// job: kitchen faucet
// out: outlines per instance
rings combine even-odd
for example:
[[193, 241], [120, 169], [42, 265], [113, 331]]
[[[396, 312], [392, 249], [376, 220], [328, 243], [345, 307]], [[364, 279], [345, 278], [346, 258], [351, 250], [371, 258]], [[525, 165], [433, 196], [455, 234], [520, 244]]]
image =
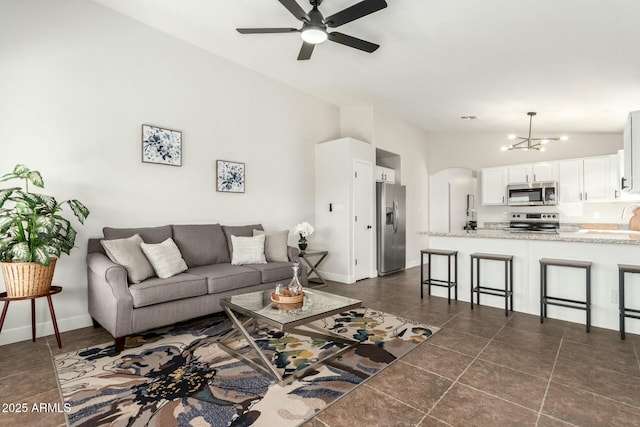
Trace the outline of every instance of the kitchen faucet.
[[636, 203], [634, 203], [625, 206], [622, 211], [621, 218], [622, 219], [624, 219], [625, 214], [628, 208], [633, 207], [640, 207], [640, 204]]

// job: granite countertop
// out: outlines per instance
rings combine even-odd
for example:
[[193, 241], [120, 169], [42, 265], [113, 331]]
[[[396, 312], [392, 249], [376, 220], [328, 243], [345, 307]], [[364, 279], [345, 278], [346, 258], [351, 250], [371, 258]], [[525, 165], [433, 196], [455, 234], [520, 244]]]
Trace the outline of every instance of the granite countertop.
[[463, 230], [451, 232], [419, 232], [418, 234], [431, 236], [448, 237], [456, 237], [479, 238], [548, 241], [617, 244], [640, 245], [640, 232], [625, 230], [571, 229], [567, 231], [562, 230], [558, 233], [537, 233], [515, 232], [493, 229], [481, 229], [474, 231], [469, 231]]

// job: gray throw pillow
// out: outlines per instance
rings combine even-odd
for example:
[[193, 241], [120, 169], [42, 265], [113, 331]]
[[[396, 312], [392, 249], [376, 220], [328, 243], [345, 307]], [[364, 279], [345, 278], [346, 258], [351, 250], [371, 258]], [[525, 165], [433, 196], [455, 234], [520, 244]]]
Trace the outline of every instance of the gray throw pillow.
[[265, 235], [259, 235], [252, 237], [240, 237], [232, 235], [231, 238], [233, 249], [231, 265], [258, 264], [266, 264], [264, 249]]
[[141, 249], [141, 244], [145, 243], [138, 233], [128, 238], [109, 240], [102, 240], [100, 241], [107, 255], [112, 261], [125, 267], [127, 273], [128, 279], [130, 283], [138, 283], [150, 277], [154, 276], [154, 269]]
[[268, 262], [288, 262], [288, 239], [289, 231], [287, 230], [266, 233], [261, 230], [253, 229], [253, 236], [264, 234], [265, 236], [265, 245], [264, 250], [267, 263]]
[[160, 278], [169, 278], [187, 270], [187, 266], [175, 242], [170, 237], [163, 242], [158, 244], [150, 244], [142, 243], [141, 246], [142, 250], [149, 260], [156, 274]]

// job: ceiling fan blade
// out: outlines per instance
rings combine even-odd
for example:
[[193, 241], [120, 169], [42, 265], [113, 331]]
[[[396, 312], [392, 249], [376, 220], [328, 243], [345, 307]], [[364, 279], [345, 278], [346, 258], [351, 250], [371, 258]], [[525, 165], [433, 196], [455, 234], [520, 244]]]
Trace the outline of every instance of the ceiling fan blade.
[[290, 13], [294, 15], [298, 20], [303, 21], [308, 21], [310, 20], [307, 14], [299, 5], [296, 0], [279, 0], [280, 3], [288, 9]]
[[337, 27], [375, 12], [387, 7], [387, 4], [385, 0], [364, 0], [360, 2], [324, 19], [327, 26], [333, 28]]
[[367, 52], [371, 53], [378, 49], [379, 45], [360, 39], [338, 32], [333, 32], [328, 34], [328, 38], [332, 41], [341, 44], [354, 48]]
[[315, 44], [307, 43], [308, 42], [303, 42], [302, 46], [297, 59], [300, 60], [309, 60], [311, 56], [315, 46]]
[[249, 34], [270, 33], [282, 33], [297, 32], [300, 30], [293, 28], [238, 28], [236, 30], [240, 33], [245, 34]]

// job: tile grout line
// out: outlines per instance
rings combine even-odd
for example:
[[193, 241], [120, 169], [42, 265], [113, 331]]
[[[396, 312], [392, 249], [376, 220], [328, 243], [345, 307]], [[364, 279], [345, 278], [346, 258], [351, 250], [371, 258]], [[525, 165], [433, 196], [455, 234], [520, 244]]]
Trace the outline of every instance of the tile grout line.
[[564, 337], [560, 337], [560, 341], [554, 362], [547, 384], [543, 398], [540, 405], [540, 408], [537, 415], [536, 424], [534, 425], [538, 426], [541, 418], [542, 412], [548, 393], [551, 383], [555, 370], [559, 357], [562, 346], [564, 342]]
[[[459, 380], [469, 369], [474, 362], [478, 359], [480, 354], [487, 348], [498, 334], [504, 329], [506, 325], [511, 319], [510, 317], [492, 337], [488, 341], [473, 359], [461, 373], [457, 376], [449, 387], [429, 410], [426, 415], [431, 415], [431, 411], [438, 406], [438, 405], [442, 400], [459, 381]], [[447, 322], [441, 326], [445, 327], [444, 326]]]

